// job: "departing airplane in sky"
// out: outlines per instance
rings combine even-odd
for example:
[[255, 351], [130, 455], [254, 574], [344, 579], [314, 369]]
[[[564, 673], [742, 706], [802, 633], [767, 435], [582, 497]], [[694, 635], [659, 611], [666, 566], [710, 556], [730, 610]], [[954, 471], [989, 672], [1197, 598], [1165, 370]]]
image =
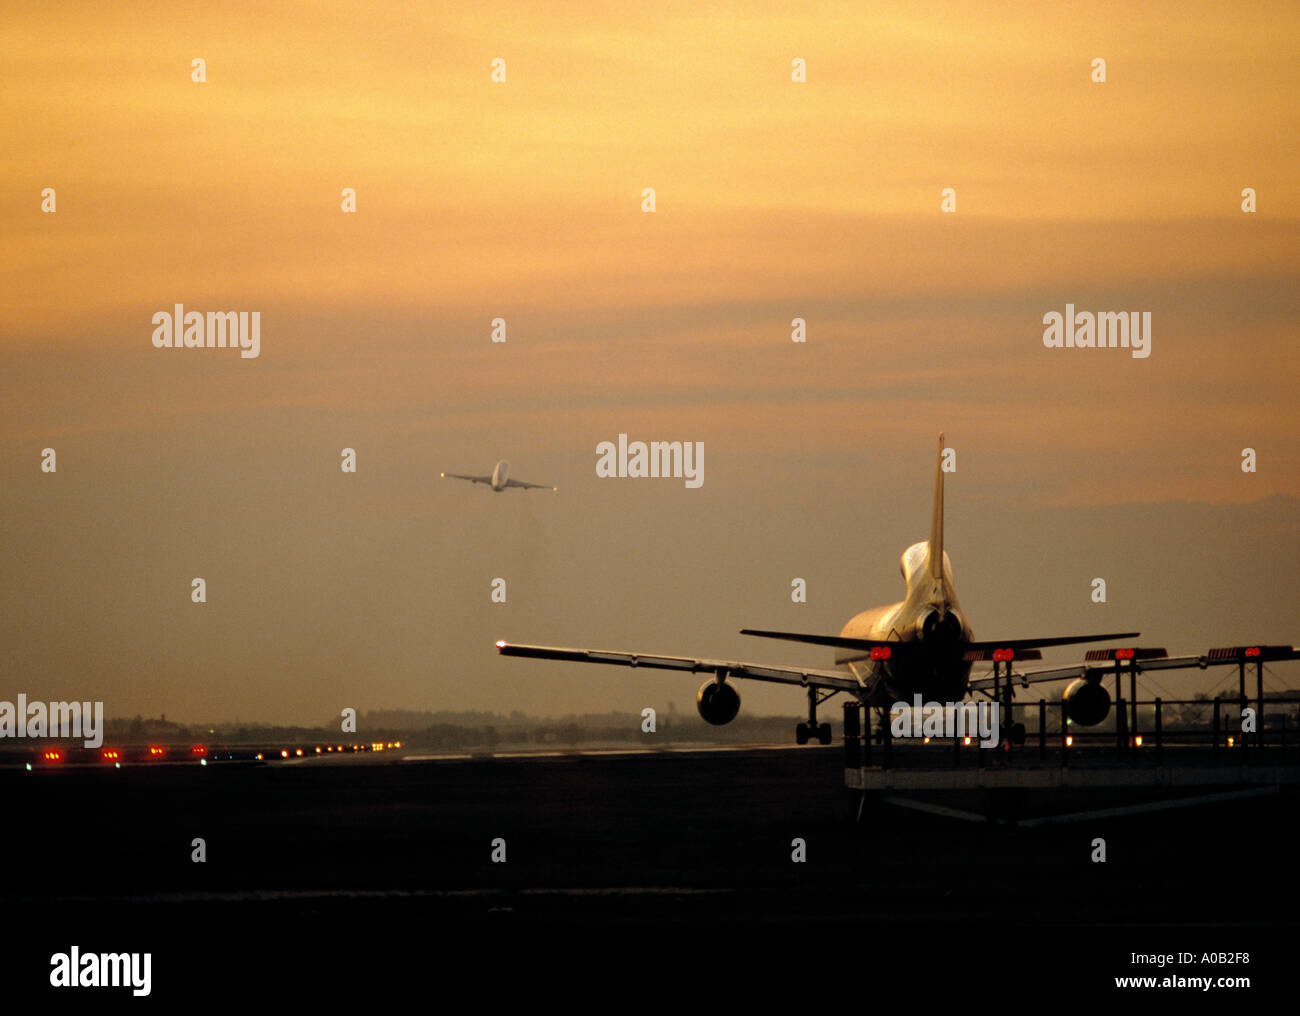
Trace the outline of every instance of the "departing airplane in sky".
[[557, 487], [530, 483], [508, 478], [510, 466], [509, 462], [505, 460], [500, 460], [496, 464], [490, 476], [481, 476], [458, 474], [444, 472], [440, 475], [444, 478], [455, 478], [489, 485], [493, 490], [498, 492], [508, 488], [541, 489], [556, 491]]
[[[829, 724], [817, 724], [816, 708], [839, 691], [852, 694], [867, 706], [885, 710], [918, 694], [924, 702], [957, 702], [976, 692], [1002, 699], [1004, 714], [1010, 716], [1013, 685], [1073, 679], [1062, 695], [1071, 721], [1087, 727], [1101, 723], [1110, 712], [1111, 698], [1101, 682], [1106, 675], [1136, 674], [1146, 670], [1237, 664], [1241, 668], [1243, 689], [1246, 664], [1300, 657], [1291, 646], [1254, 646], [1210, 650], [1206, 655], [1168, 658], [1164, 650], [1127, 645], [1087, 652], [1085, 664], [1012, 674], [1012, 661], [1041, 660], [1041, 648], [1082, 643], [1137, 639], [1137, 632], [977, 641], [956, 596], [951, 566], [943, 541], [944, 501], [943, 438], [940, 434], [930, 539], [914, 544], [903, 553], [900, 564], [907, 591], [902, 602], [863, 611], [849, 620], [839, 636], [742, 629], [742, 634], [834, 647], [837, 670], [808, 669], [620, 651], [591, 650], [497, 642], [498, 653], [505, 655], [713, 673], [697, 693], [700, 716], [713, 725], [727, 724], [737, 715], [741, 700], [729, 677], [800, 685], [807, 689], [810, 721], [795, 728], [800, 745], [814, 738], [827, 745], [831, 737]], [[993, 676], [969, 679], [974, 662], [993, 662]], [[1009, 737], [1023, 740], [1023, 724], [1012, 724]]]

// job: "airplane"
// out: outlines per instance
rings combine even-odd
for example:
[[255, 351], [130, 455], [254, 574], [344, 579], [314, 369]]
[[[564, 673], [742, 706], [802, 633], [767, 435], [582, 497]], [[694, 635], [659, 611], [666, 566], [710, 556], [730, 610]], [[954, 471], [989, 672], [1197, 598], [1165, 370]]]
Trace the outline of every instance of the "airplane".
[[[796, 742], [802, 746], [815, 737], [822, 745], [831, 743], [830, 724], [817, 722], [816, 707], [841, 691], [882, 712], [919, 694], [923, 702], [958, 702], [977, 691], [1002, 702], [1004, 713], [1010, 716], [1014, 680], [1026, 689], [1030, 683], [1073, 679], [1062, 694], [1070, 721], [1086, 727], [1100, 724], [1110, 712], [1111, 698], [1101, 682], [1106, 675], [1115, 675], [1117, 694], [1125, 666], [1133, 681], [1144, 670], [1236, 664], [1241, 668], [1243, 700], [1246, 663], [1300, 658], [1300, 652], [1289, 646], [1254, 646], [1211, 650], [1206, 655], [1169, 658], [1163, 649], [1123, 646], [1087, 651], [1084, 664], [1012, 674], [1013, 660], [1040, 660], [1043, 647], [1137, 639], [1139, 632], [1020, 638], [977, 641], [956, 596], [951, 563], [944, 547], [944, 437], [940, 434], [930, 538], [906, 548], [899, 563], [906, 589], [903, 601], [857, 613], [837, 636], [745, 629], [740, 634], [834, 647], [836, 670], [809, 669], [621, 651], [593, 650], [496, 642], [500, 655], [714, 673], [699, 689], [696, 705], [703, 719], [716, 726], [728, 723], [739, 713], [740, 697], [728, 677], [799, 685], [808, 690], [809, 719], [796, 727]], [[978, 662], [993, 662], [993, 676], [970, 679], [972, 665]], [[1023, 743], [1024, 724], [1010, 724], [1008, 740]]]
[[541, 489], [557, 491], [557, 487], [530, 483], [508, 478], [510, 466], [509, 462], [505, 460], [500, 460], [496, 464], [490, 476], [477, 476], [442, 472], [441, 477], [446, 478], [456, 478], [478, 483], [488, 484], [494, 491], [499, 492], [508, 488]]

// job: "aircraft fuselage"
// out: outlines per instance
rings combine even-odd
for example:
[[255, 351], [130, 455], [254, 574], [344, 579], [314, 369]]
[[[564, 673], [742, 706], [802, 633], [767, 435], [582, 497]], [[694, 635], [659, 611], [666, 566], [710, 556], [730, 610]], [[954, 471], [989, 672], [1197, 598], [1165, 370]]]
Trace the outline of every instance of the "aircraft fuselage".
[[951, 565], [946, 552], [942, 552], [942, 575], [934, 578], [931, 573], [928, 542], [922, 541], [906, 549], [899, 563], [907, 588], [905, 599], [898, 603], [863, 611], [846, 622], [840, 637], [877, 640], [908, 644], [905, 651], [890, 654], [887, 660], [871, 650], [842, 648], [836, 650], [836, 664], [846, 666], [863, 687], [862, 699], [871, 705], [887, 706], [896, 701], [911, 701], [913, 694], [920, 694], [925, 701], [958, 702], [965, 696], [972, 664], [963, 658], [974, 637], [955, 594]]

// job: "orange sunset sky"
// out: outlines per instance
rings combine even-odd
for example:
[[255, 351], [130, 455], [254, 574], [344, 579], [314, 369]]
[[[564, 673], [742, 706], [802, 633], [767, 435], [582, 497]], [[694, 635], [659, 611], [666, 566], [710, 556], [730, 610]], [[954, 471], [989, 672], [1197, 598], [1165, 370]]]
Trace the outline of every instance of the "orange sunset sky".
[[[897, 554], [926, 535], [935, 435], [957, 449], [948, 547], [977, 638], [1136, 628], [1181, 653], [1244, 639], [1296, 643], [1300, 218], [1300, 11], [1294, 3], [862, 4], [344, 4], [9, 4], [0, 38], [2, 545], [0, 697], [104, 698], [107, 714], [322, 722], [344, 706], [582, 712], [691, 702], [692, 680], [496, 658], [493, 638], [791, 662], [808, 650], [739, 638], [742, 625], [834, 632], [858, 609], [898, 598]], [[594, 446], [617, 437], [705, 442], [705, 485], [595, 478]], [[261, 312], [261, 354], [153, 348], [151, 316], [174, 306]], [[1070, 303], [1085, 311], [1150, 311], [1153, 352], [1043, 348], [1043, 315]], [[439, 471], [488, 472], [498, 457], [560, 493], [492, 492], [439, 479]], [[742, 689], [759, 712], [801, 708], [797, 691]], [[1105, 574], [1115, 594], [1100, 608], [1086, 596], [1091, 577]], [[809, 603], [789, 603], [791, 577], [809, 579]], [[208, 580], [209, 603], [189, 602], [191, 577]], [[495, 576], [511, 582], [506, 605], [488, 601]], [[341, 448], [357, 448], [357, 474], [339, 471]], [[57, 449], [57, 473], [40, 472], [43, 448]], [[790, 342], [792, 318], [807, 320], [807, 342]], [[488, 338], [495, 317], [508, 322], [505, 344]], [[355, 188], [357, 212], [341, 212], [342, 189]], [[1257, 473], [1239, 468], [1245, 447], [1258, 453]]]

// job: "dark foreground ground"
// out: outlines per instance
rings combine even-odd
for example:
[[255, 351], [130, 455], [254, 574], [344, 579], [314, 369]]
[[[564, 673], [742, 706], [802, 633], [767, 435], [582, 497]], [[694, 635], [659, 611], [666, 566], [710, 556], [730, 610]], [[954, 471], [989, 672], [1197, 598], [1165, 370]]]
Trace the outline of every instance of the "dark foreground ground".
[[[993, 1003], [1120, 995], [1113, 978], [1132, 975], [1249, 975], [1251, 988], [1215, 989], [1210, 996], [1232, 1005], [1294, 995], [1290, 954], [1300, 925], [1295, 794], [1036, 830], [969, 823], [878, 804], [858, 826], [836, 748], [460, 761], [330, 760], [332, 764], [225, 764], [1, 772], [4, 937], [0, 985], [7, 999], [37, 991], [86, 1008], [113, 993], [130, 1005], [323, 999], [398, 999], [417, 989], [431, 1003], [468, 985], [483, 1004], [546, 991], [571, 999], [662, 994], [663, 1005], [692, 988], [696, 999], [806, 995], [806, 1004], [877, 999]], [[119, 989], [49, 989], [50, 956], [75, 944], [84, 952], [150, 951], [154, 989], [146, 1000]], [[1196, 961], [1157, 968], [1133, 962], [1131, 954], [1195, 953]], [[1228, 965], [1206, 965], [1205, 953], [1250, 953]], [[206, 843], [206, 862], [191, 861], [195, 837]], [[1106, 862], [1092, 861], [1096, 838], [1105, 839]], [[492, 862], [496, 839], [505, 840], [505, 863]], [[792, 861], [795, 839], [803, 840], [807, 861]]]

